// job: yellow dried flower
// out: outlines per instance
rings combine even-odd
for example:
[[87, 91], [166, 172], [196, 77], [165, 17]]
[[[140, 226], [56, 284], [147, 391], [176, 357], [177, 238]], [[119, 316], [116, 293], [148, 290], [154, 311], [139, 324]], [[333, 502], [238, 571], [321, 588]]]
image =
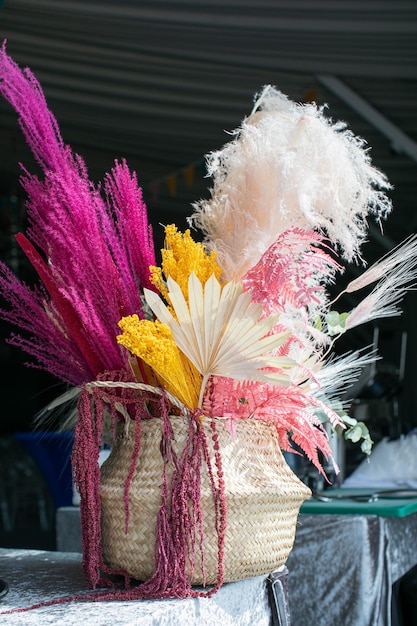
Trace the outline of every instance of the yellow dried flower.
[[188, 302], [188, 279], [193, 272], [203, 285], [214, 274], [219, 281], [222, 270], [217, 261], [215, 251], [208, 253], [204, 245], [193, 240], [188, 229], [182, 234], [173, 223], [165, 227], [165, 247], [161, 250], [162, 260], [161, 268], [150, 266], [151, 281], [165, 299], [169, 299], [166, 285], [166, 281], [169, 276], [179, 285]]
[[159, 321], [141, 320], [136, 314], [120, 319], [119, 326], [124, 333], [117, 336], [117, 342], [122, 345], [152, 368], [160, 385], [179, 399], [182, 403], [191, 408], [197, 407], [201, 385], [202, 377], [186, 356], [180, 352], [173, 338], [172, 333], [168, 326]]

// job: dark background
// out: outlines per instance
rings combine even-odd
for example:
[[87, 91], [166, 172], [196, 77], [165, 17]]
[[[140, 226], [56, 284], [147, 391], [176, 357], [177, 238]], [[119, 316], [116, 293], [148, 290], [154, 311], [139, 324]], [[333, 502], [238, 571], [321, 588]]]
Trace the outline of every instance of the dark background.
[[[395, 209], [384, 225], [384, 235], [370, 222], [369, 240], [362, 252], [370, 264], [417, 229], [417, 5], [415, 0], [365, 2], [357, 0], [343, 2], [300, 0], [196, 0], [174, 1], [44, 0], [6, 0], [0, 4], [0, 41], [7, 39], [7, 52], [22, 66], [29, 66], [41, 82], [50, 107], [58, 120], [64, 140], [86, 159], [92, 181], [102, 180], [116, 158], [126, 158], [142, 185], [158, 249], [162, 246], [163, 224], [174, 222], [183, 230], [194, 203], [209, 192], [210, 180], [206, 177], [204, 155], [221, 147], [252, 108], [254, 94], [270, 82], [294, 100], [328, 104], [328, 116], [346, 121], [354, 133], [367, 139], [374, 164], [386, 173], [394, 188], [390, 195]], [[417, 301], [415, 293], [409, 293], [404, 301], [402, 317], [380, 323], [380, 351], [384, 359], [379, 366], [385, 391], [371, 390], [370, 413], [376, 436], [406, 432], [417, 425], [417, 402], [415, 390]], [[32, 171], [36, 168], [17, 123], [15, 113], [7, 103], [0, 100], [0, 255], [24, 280], [33, 278], [15, 243], [13, 234], [25, 228], [25, 199], [19, 184], [19, 161]], [[0, 364], [1, 419], [0, 430], [4, 438], [31, 428], [34, 415], [62, 390], [61, 384], [45, 373], [26, 367], [27, 357], [4, 342], [11, 329], [1, 323]], [[375, 330], [370, 324], [350, 334], [342, 348], [353, 349], [371, 344]], [[407, 351], [404, 381], [397, 385], [402, 334], [407, 333]], [[348, 281], [358, 270], [351, 266], [343, 280]]]

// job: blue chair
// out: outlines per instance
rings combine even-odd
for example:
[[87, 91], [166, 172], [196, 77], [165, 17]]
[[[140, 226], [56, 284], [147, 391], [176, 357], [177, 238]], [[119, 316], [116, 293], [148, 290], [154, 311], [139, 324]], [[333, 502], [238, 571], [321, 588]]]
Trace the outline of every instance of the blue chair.
[[69, 431], [57, 432], [59, 431], [38, 431], [34, 432], [21, 432], [15, 433], [15, 438], [24, 449], [36, 463], [50, 491], [55, 508], [72, 505], [73, 491], [71, 456], [73, 444], [73, 433]]

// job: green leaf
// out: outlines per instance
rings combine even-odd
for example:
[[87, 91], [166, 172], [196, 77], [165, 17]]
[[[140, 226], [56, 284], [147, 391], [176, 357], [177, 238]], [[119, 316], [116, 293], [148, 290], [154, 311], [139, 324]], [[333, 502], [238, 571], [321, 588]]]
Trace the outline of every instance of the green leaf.
[[326, 314], [325, 319], [327, 324], [329, 335], [332, 336], [345, 332], [346, 319], [347, 319], [350, 313], [344, 313], [340, 314], [336, 311], [332, 310]]

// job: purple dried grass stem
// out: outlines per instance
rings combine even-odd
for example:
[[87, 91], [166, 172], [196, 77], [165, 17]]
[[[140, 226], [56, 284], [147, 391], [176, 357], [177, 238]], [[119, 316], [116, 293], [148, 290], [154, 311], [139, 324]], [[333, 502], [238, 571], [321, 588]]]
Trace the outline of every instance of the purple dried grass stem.
[[48, 371], [59, 379], [73, 386], [77, 385], [82, 381], [91, 379], [92, 374], [86, 361], [74, 342], [70, 340], [64, 332], [58, 330], [64, 326], [60, 315], [54, 308], [52, 303], [47, 304], [48, 298], [42, 284], [33, 290], [18, 279], [7, 265], [0, 263], [0, 291], [4, 299], [9, 305], [7, 309], [0, 309], [0, 318], [25, 332], [25, 336], [13, 331], [6, 342], [13, 346], [18, 347], [35, 359], [36, 363], [26, 363], [27, 366]]

